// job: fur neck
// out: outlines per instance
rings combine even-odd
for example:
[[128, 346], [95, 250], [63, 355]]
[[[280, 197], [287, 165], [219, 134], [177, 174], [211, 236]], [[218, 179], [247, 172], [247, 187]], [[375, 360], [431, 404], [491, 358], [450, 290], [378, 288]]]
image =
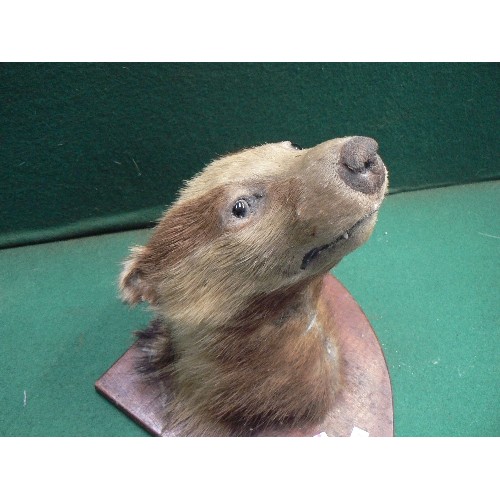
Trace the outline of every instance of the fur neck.
[[334, 329], [321, 299], [323, 275], [264, 296], [257, 296], [223, 328], [203, 328], [193, 331], [171, 328], [167, 318], [155, 321], [156, 335], [140, 334], [143, 349], [147, 355], [142, 362], [142, 368], [154, 378], [173, 377], [175, 395], [185, 410], [179, 411], [174, 420], [189, 424], [191, 414], [203, 415], [203, 421], [227, 422], [234, 429], [255, 428], [268, 428], [286, 424], [313, 424], [322, 421], [333, 401], [335, 391], [339, 384], [339, 374]]

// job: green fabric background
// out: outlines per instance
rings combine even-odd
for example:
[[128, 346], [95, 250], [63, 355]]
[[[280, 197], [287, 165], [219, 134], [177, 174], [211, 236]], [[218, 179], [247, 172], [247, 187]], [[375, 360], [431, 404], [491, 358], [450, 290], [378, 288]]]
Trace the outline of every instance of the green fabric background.
[[[385, 353], [393, 385], [396, 436], [500, 436], [499, 336], [500, 230], [498, 214], [500, 209], [500, 185], [498, 181], [391, 195], [384, 203], [373, 235], [367, 244], [344, 259], [334, 271], [365, 311], [379, 337]], [[120, 262], [128, 255], [128, 247], [146, 241], [150, 230], [139, 230], [1, 250], [0, 258], [0, 435], [5, 436], [140, 436], [146, 433], [96, 392], [93, 386], [96, 379], [111, 366], [133, 341], [131, 331], [147, 324], [150, 314], [145, 308], [129, 309], [117, 299], [116, 283]]]
[[308, 147], [333, 137], [348, 135], [375, 136], [391, 173], [392, 192], [498, 178], [498, 88], [500, 73], [498, 64], [318, 64], [314, 63], [280, 64], [173, 64], [8, 64], [0, 66], [0, 247], [144, 226], [156, 218], [173, 198], [183, 180], [190, 177], [216, 156], [246, 146], [289, 139]]

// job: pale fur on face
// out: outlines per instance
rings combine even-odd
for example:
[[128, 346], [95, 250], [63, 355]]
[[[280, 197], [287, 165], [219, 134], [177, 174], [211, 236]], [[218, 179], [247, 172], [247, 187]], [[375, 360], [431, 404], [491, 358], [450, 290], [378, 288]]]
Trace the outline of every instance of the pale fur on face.
[[[333, 167], [337, 162], [340, 148], [349, 138], [331, 140], [309, 149], [297, 150], [288, 142], [268, 144], [248, 149], [217, 159], [185, 185], [174, 205], [165, 213], [148, 245], [134, 248], [124, 267], [120, 281], [123, 299], [130, 304], [146, 299], [163, 316], [176, 325], [223, 324], [253, 296], [292, 285], [314, 274], [323, 273], [338, 263], [342, 257], [363, 243], [370, 235], [376, 221], [376, 212], [381, 203], [385, 188], [370, 196], [347, 187]], [[367, 215], [366, 220], [356, 232], [324, 253], [306, 270], [301, 269], [302, 259], [309, 250], [334, 241]], [[232, 209], [237, 200], [256, 195], [261, 197], [256, 212], [242, 220], [234, 219]], [[179, 222], [186, 234], [183, 242], [176, 241], [177, 234], [170, 232], [166, 240], [165, 227], [177, 224], [177, 213], [189, 211], [192, 216]]]

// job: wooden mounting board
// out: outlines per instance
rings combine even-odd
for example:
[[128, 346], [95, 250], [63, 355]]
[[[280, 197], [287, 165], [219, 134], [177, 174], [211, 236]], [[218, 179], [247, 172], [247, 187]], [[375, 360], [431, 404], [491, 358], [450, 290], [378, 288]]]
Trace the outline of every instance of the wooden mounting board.
[[[354, 299], [337, 279], [330, 275], [325, 276], [322, 292], [334, 317], [338, 328], [341, 357], [343, 364], [344, 384], [333, 408], [323, 423], [315, 428], [296, 428], [278, 432], [270, 432], [259, 434], [269, 436], [313, 436], [323, 432], [330, 436], [351, 436], [351, 434], [364, 434], [358, 430], [366, 431], [371, 436], [393, 436], [393, 409], [391, 384], [384, 356], [375, 333], [366, 317]], [[162, 435], [161, 412], [161, 404], [158, 397], [159, 388], [145, 383], [134, 369], [138, 349], [135, 344], [95, 383], [96, 390], [104, 396], [153, 435], [158, 436]], [[176, 435], [167, 430], [163, 435]], [[160, 389], [168, 391], [168, 386]]]

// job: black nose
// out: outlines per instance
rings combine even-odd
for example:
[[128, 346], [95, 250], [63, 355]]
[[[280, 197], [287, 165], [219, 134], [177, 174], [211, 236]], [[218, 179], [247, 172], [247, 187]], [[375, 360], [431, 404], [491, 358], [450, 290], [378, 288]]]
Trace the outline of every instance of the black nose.
[[362, 172], [367, 169], [372, 167], [376, 161], [376, 155], [378, 148], [377, 142], [373, 139], [366, 137], [353, 137], [346, 143], [344, 145], [341, 152], [341, 161], [344, 166], [355, 172]]
[[342, 147], [340, 152], [339, 173], [344, 182], [354, 189], [367, 194], [372, 194], [378, 191], [383, 185], [385, 178], [385, 168], [381, 159], [377, 154], [378, 148], [378, 144], [374, 139], [366, 137], [356, 136], [349, 139]]

